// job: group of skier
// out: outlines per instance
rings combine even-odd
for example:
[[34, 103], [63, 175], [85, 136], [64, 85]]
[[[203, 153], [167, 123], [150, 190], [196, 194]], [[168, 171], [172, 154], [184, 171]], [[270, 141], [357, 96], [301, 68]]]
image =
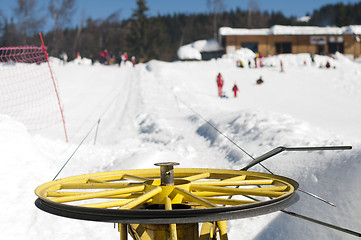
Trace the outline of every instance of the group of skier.
[[107, 49], [103, 49], [105, 50], [99, 53], [100, 60], [98, 61], [102, 64], [109, 65], [117, 64], [120, 66], [124, 64], [128, 61], [130, 60], [131, 61], [133, 66], [135, 66], [135, 57], [133, 56], [129, 59], [127, 52], [122, 52], [120, 51], [116, 57], [112, 52], [109, 53]]
[[[218, 96], [222, 98], [227, 98], [227, 97], [223, 92], [224, 80], [222, 75], [220, 74], [222, 73], [218, 73], [216, 81], [218, 89]], [[239, 91], [238, 87], [235, 82], [232, 88], [233, 94], [234, 92], [234, 97], [237, 97], [237, 92]], [[256, 80], [256, 84], [261, 85], [259, 84], [263, 84], [264, 81], [263, 80], [261, 75], [260, 78]]]
[[[224, 81], [222, 76], [221, 73], [218, 73], [217, 77], [217, 81], [218, 93], [219, 97], [224, 98], [228, 97], [223, 93], [223, 89]], [[237, 97], [238, 88], [236, 84], [235, 83], [232, 89], [232, 90], [234, 93], [234, 97]]]
[[[115, 65], [115, 64], [119, 65], [119, 67], [124, 64], [124, 66], [127, 61], [130, 61], [134, 67], [136, 63], [135, 60], [135, 56], [130, 57], [129, 59], [127, 52], [122, 52], [120, 51], [116, 57], [110, 50], [110, 52], [106, 49], [105, 49], [99, 53], [99, 57], [97, 58], [92, 53], [89, 57], [91, 60], [92, 65], [94, 65], [98, 59], [100, 64], [109, 65]], [[61, 64], [66, 64], [68, 60], [68, 57], [64, 50], [59, 52], [59, 57]], [[81, 60], [82, 58], [79, 52], [78, 51], [75, 58]]]
[[[253, 60], [253, 64], [254, 68], [259, 68], [257, 67], [262, 68], [264, 66], [262, 61], [263, 59], [263, 55], [260, 53], [256, 53], [256, 54]], [[242, 60], [238, 60], [236, 63], [236, 66], [242, 68], [246, 67], [245, 66], [244, 62]], [[248, 68], [252, 68], [252, 62], [250, 58], [248, 61]]]

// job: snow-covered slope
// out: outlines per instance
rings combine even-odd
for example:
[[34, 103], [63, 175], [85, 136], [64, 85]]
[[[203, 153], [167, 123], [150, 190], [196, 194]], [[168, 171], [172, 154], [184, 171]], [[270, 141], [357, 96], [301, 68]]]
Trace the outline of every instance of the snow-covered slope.
[[[60, 86], [70, 143], [65, 143], [62, 124], [37, 132], [28, 132], [26, 126], [0, 113], [0, 154], [1, 158], [0, 179], [4, 186], [1, 202], [0, 239], [119, 239], [118, 234], [111, 224], [81, 221], [54, 216], [37, 209], [34, 204], [36, 197], [33, 191], [40, 184], [51, 181], [88, 133], [88, 137], [60, 174], [58, 178], [86, 173], [124, 169], [152, 168], [155, 162], [168, 161], [178, 161], [181, 167], [202, 167], [240, 169], [252, 160], [202, 120], [201, 117], [213, 123], [220, 130], [255, 158], [278, 146], [320, 146], [353, 145], [351, 151], [284, 152], [264, 162], [274, 173], [292, 178], [299, 182], [302, 188], [334, 202], [338, 207], [332, 207], [300, 192], [300, 200], [289, 210], [361, 232], [360, 182], [361, 140], [361, 65], [349, 61], [339, 54], [335, 60], [316, 55], [313, 66], [308, 55], [277, 55], [263, 60], [268, 67], [261, 68], [236, 68], [236, 58], [229, 56], [222, 59], [203, 62], [162, 62], [154, 60], [144, 64], [139, 64], [134, 68], [130, 65], [121, 67], [70, 63], [64, 66], [53, 63]], [[354, 239], [354, 237], [277, 212], [269, 215], [246, 219], [230, 221], [228, 232], [231, 239]], [[224, 90], [229, 99], [219, 98], [217, 94], [216, 76], [220, 72], [225, 80]], [[237, 99], [233, 97], [231, 89], [236, 82], [240, 90]], [[328, 60], [337, 68], [327, 69], [318, 67]], [[258, 85], [254, 82], [262, 75], [265, 84]], [[279, 60], [284, 62], [285, 71], [280, 73]], [[265, 171], [257, 166], [250, 170]], [[100, 126], [96, 134], [98, 120]]]

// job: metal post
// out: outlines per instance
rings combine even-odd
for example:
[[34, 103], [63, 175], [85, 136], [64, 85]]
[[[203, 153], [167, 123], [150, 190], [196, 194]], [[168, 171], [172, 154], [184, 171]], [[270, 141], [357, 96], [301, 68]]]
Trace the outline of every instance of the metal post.
[[173, 186], [174, 184], [174, 175], [173, 166], [178, 165], [180, 164], [176, 162], [160, 162], [162, 163], [157, 163], [153, 165], [160, 166], [160, 170], [161, 186]]
[[120, 234], [120, 240], [126, 240], [128, 239], [127, 230], [127, 224], [124, 224], [118, 223], [118, 230]]

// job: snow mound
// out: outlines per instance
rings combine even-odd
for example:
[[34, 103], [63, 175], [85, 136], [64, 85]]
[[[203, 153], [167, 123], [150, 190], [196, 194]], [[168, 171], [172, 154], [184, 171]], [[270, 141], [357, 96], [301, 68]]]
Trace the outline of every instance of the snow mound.
[[[264, 65], [269, 66], [278, 66], [280, 65], [280, 61], [282, 61], [283, 65], [286, 66], [291, 66], [295, 67], [304, 66], [309, 66], [313, 65], [319, 67], [325, 67], [326, 63], [328, 62], [330, 63], [332, 67], [337, 66], [338, 66], [339, 62], [340, 61], [337, 61], [333, 58], [328, 56], [316, 55], [314, 57], [314, 63], [312, 63], [311, 55], [308, 53], [300, 53], [298, 54], [283, 54], [266, 57], [264, 58], [263, 63]], [[341, 57], [344, 59], [347, 57]]]
[[339, 52], [336, 52], [335, 55], [335, 59], [339, 62], [345, 64], [351, 64], [354, 62], [352, 61], [348, 58]]
[[251, 50], [247, 48], [242, 48], [237, 50], [233, 53], [231, 53], [227, 54], [222, 57], [224, 59], [231, 59], [235, 61], [242, 61], [245, 63], [249, 61], [253, 61], [253, 60], [256, 56], [256, 54]]
[[202, 58], [200, 51], [192, 47], [194, 46], [191, 45], [187, 45], [180, 47], [177, 52], [177, 55], [179, 59], [184, 60], [201, 60]]
[[72, 62], [71, 60], [69, 63], [79, 65], [90, 65], [92, 64], [92, 60], [88, 58], [82, 57], [83, 58], [77, 57], [79, 58], [75, 58]]

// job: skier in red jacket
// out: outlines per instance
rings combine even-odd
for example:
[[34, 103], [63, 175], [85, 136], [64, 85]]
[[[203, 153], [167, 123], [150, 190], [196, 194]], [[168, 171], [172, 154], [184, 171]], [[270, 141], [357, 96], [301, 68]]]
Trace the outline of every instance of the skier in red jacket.
[[218, 72], [217, 80], [218, 92], [218, 96], [222, 97], [223, 95], [222, 88], [224, 83], [222, 75], [219, 73]]
[[236, 84], [235, 83], [232, 89], [234, 93], [234, 97], [237, 97], [237, 94], [238, 88]]
[[218, 91], [219, 97], [222, 97], [223, 96], [222, 89], [224, 82], [222, 77], [220, 73], [219, 73], [217, 77], [217, 81]]

